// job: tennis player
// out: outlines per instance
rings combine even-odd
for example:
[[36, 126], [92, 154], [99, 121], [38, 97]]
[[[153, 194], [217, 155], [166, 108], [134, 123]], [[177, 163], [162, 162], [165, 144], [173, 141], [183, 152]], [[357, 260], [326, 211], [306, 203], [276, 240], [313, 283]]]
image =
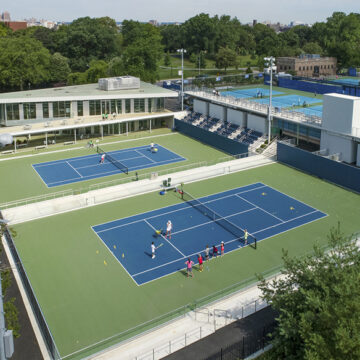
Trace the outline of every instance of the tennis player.
[[169, 239], [171, 240], [171, 233], [173, 226], [171, 220], [168, 220], [167, 224], [166, 225], [166, 239], [169, 235]]
[[216, 246], [214, 245], [213, 244], [212, 255], [213, 259], [214, 257], [217, 258], [218, 254], [218, 250]]
[[193, 277], [192, 269], [192, 265], [195, 263], [189, 258], [188, 259], [185, 263], [187, 266], [187, 276], [188, 278], [190, 273], [191, 277]]
[[100, 163], [103, 164], [105, 159], [105, 154], [102, 154], [101, 156]]
[[203, 259], [201, 255], [202, 254], [198, 254], [197, 258], [198, 256], [199, 270], [201, 273], [203, 270]]
[[206, 245], [205, 252], [205, 260], [208, 261], [209, 259], [210, 250], [209, 245]]
[[248, 233], [246, 228], [244, 231], [244, 244], [247, 245], [248, 239]]
[[156, 258], [155, 257], [155, 253], [156, 249], [154, 242], [153, 241], [151, 245], [152, 259]]
[[150, 151], [153, 152], [154, 150], [154, 145], [153, 141], [150, 145]]
[[220, 249], [221, 251], [221, 256], [225, 255], [224, 254], [224, 241], [221, 241]]

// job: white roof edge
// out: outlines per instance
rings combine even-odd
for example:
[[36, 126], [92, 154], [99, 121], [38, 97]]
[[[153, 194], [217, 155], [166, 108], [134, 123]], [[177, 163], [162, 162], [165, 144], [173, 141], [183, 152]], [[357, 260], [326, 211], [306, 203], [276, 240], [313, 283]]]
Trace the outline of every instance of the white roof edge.
[[101, 100], [115, 99], [148, 98], [157, 98], [178, 97], [178, 94], [175, 92], [166, 92], [168, 93], [148, 94], [144, 93], [136, 94], [126, 94], [128, 95], [121, 94], [116, 95], [114, 94], [106, 95], [76, 96], [62, 96], [50, 97], [24, 98], [14, 99], [10, 98], [6, 99], [0, 99], [0, 104], [15, 103], [41, 103], [45, 102], [68, 101], [78, 101]]

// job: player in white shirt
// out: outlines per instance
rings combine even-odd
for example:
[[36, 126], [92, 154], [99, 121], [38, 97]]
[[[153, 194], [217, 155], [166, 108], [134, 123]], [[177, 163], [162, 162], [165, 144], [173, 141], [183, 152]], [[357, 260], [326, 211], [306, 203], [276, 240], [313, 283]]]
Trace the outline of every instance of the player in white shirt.
[[103, 164], [104, 163], [105, 157], [107, 155], [103, 154], [102, 153], [100, 163]]
[[155, 253], [156, 249], [154, 242], [153, 241], [151, 245], [152, 259], [156, 258], [155, 257]]
[[173, 225], [172, 227], [172, 223], [169, 219], [166, 226], [166, 239], [169, 235], [169, 239], [171, 239], [171, 233], [172, 229]]

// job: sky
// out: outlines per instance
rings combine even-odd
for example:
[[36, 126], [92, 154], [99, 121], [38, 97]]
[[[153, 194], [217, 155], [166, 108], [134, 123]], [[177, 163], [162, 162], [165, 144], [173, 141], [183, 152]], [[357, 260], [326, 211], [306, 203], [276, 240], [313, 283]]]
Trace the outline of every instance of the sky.
[[170, 22], [175, 21], [182, 22], [200, 13], [206, 13], [211, 16], [223, 14], [238, 18], [241, 23], [248, 23], [255, 19], [259, 22], [268, 21], [288, 24], [292, 21], [299, 21], [310, 24], [319, 21], [325, 21], [334, 11], [341, 11], [346, 13], [359, 12], [359, 0], [275, 0], [271, 1], [265, 0], [250, 1], [246, 0], [116, 0], [104, 0], [100, 1], [88, 0], [2, 0], [0, 4], [0, 12], [9, 11], [12, 20], [22, 20], [28, 18], [44, 19], [54, 21], [71, 21], [83, 16], [97, 17], [108, 16], [118, 21], [129, 19], [144, 21], [154, 19], [160, 22]]

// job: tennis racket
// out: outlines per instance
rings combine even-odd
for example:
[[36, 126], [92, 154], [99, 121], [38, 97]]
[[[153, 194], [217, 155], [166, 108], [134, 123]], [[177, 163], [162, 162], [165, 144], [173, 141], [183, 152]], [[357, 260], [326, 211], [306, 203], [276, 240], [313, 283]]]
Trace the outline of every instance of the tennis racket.
[[157, 249], [163, 246], [163, 243], [161, 243], [155, 248]]

